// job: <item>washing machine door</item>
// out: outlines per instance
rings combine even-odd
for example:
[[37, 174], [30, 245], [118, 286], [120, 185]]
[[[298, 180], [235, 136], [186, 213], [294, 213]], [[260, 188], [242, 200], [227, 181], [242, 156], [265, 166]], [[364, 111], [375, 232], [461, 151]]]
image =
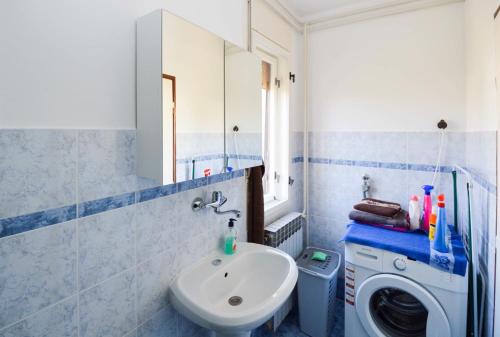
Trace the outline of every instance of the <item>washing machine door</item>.
[[378, 274], [367, 279], [358, 289], [356, 296], [356, 310], [359, 318], [370, 337], [451, 337], [450, 325], [447, 317], [441, 306], [431, 293], [415, 282], [401, 276], [390, 274]]

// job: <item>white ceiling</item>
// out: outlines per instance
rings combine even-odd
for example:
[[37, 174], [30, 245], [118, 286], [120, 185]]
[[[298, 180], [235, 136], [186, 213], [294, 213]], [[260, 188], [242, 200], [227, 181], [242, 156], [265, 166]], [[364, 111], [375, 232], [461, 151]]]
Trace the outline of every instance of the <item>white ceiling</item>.
[[415, 3], [422, 2], [422, 0], [276, 0], [285, 8], [299, 21], [313, 23], [341, 15], [349, 14], [353, 14], [375, 9], [399, 5], [407, 3]]
[[329, 12], [340, 7], [356, 5], [362, 4], [366, 2], [371, 2], [371, 0], [280, 0], [280, 3], [288, 9], [294, 14], [300, 17], [315, 16], [323, 12], [327, 11]]
[[407, 12], [446, 4], [463, 2], [466, 0], [264, 0], [300, 32], [303, 24], [307, 23], [311, 30], [323, 29], [384, 16]]

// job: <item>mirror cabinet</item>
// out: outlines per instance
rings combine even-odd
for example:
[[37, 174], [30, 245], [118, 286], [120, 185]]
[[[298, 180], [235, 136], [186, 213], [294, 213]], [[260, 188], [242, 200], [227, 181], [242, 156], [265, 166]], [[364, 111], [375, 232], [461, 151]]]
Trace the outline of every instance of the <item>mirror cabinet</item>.
[[137, 25], [137, 166], [139, 176], [149, 178], [163, 185], [175, 183], [244, 168], [260, 165], [262, 161], [262, 112], [261, 61], [257, 56], [181, 18], [163, 10], [158, 10], [139, 19]]

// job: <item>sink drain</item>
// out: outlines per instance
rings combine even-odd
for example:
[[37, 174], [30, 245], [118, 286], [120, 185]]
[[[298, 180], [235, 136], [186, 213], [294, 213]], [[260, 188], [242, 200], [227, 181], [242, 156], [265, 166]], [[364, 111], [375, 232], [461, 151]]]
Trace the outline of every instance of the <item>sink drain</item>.
[[240, 305], [243, 301], [243, 299], [239, 296], [233, 296], [229, 298], [228, 303], [232, 306], [236, 306]]

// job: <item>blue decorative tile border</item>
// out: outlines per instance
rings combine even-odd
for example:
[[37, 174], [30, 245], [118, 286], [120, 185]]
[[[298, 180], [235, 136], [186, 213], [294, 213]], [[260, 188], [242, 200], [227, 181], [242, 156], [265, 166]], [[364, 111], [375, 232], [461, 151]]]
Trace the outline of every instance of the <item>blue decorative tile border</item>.
[[[225, 155], [223, 154], [209, 154], [211, 155], [196, 156], [192, 158], [184, 158], [178, 159], [175, 161], [179, 164], [188, 164], [192, 163], [192, 160], [195, 160], [195, 162], [207, 161], [211, 160], [224, 159]], [[262, 156], [260, 155], [234, 154], [229, 154], [228, 157], [230, 159], [251, 160], [260, 161], [262, 160]]]
[[[0, 219], [0, 238], [17, 234], [36, 229], [92, 215], [146, 201], [217, 183], [237, 178], [244, 176], [244, 170], [238, 170], [229, 173], [225, 173], [169, 185], [159, 186], [138, 191], [85, 202], [78, 204], [78, 213], [76, 204], [8, 218]], [[364, 167], [432, 172], [436, 169], [434, 165], [399, 163], [349, 160], [322, 158], [309, 158], [308, 162], [312, 164], [320, 164]], [[485, 179], [476, 172], [469, 170], [473, 180], [490, 193], [496, 195], [497, 187]], [[448, 173], [454, 171], [452, 166], [441, 166], [439, 172]], [[304, 156], [292, 157], [292, 163], [304, 163]]]
[[[314, 164], [323, 164], [343, 166], [370, 167], [368, 168], [380, 168], [400, 170], [407, 170], [429, 172], [434, 172], [435, 168], [435, 165], [406, 163], [392, 162], [365, 161], [355, 160], [336, 159], [324, 158], [318, 158], [310, 157], [308, 160], [309, 163]], [[453, 167], [447, 166], [441, 166], [438, 171], [445, 173], [449, 173], [453, 171]]]
[[[308, 162], [312, 164], [321, 164], [345, 166], [369, 167], [374, 168], [380, 168], [398, 170], [405, 170], [427, 172], [434, 172], [435, 168], [435, 165], [407, 163], [391, 162], [365, 161], [349, 160], [339, 159], [321, 158], [309, 157]], [[472, 179], [478, 184], [490, 193], [496, 195], [497, 187], [479, 174], [473, 170], [467, 169], [471, 175]], [[439, 171], [442, 173], [450, 173], [455, 169], [450, 166], [441, 166]], [[292, 157], [291, 163], [300, 163], [304, 162], [304, 157], [302, 156]]]
[[[345, 166], [367, 167], [376, 168], [381, 168], [399, 170], [405, 170], [427, 172], [434, 172], [436, 167], [435, 165], [423, 164], [388, 162], [366, 161], [336, 159], [322, 158], [317, 158], [309, 157], [308, 162], [312, 164], [321, 164]], [[496, 195], [497, 187], [479, 174], [469, 169], [468, 170], [474, 181], [490, 193]], [[455, 170], [453, 166], [440, 166], [439, 172], [444, 173], [450, 173]], [[303, 162], [303, 157], [296, 157], [292, 159], [292, 163], [299, 162], [301, 159]]]
[[68, 206], [57, 208], [9, 218], [0, 219], [0, 238], [48, 226], [76, 219], [77, 215], [76, 208], [76, 204]]
[[181, 158], [176, 160], [177, 163], [180, 164], [187, 164], [192, 163], [192, 160], [195, 160], [197, 162], [213, 160], [220, 159], [224, 159], [224, 154], [211, 154], [209, 155], [195, 156], [191, 158]]
[[68, 221], [97, 214], [103, 212], [162, 197], [205, 186], [233, 179], [243, 177], [245, 169], [235, 171], [178, 183], [174, 184], [155, 187], [138, 191], [80, 203], [71, 205], [8, 218], [0, 219], [0, 238], [1, 238]]
[[119, 195], [85, 202], [78, 204], [78, 217], [84, 217], [100, 213], [105, 211], [123, 207], [131, 205], [135, 203], [135, 192]]
[[234, 154], [230, 154], [228, 155], [229, 159], [233, 159], [248, 160], [262, 161], [263, 159], [261, 155], [248, 155], [240, 154], [238, 155]]
[[136, 192], [136, 201], [139, 202], [143, 202], [166, 196], [177, 193], [177, 185], [175, 184], [171, 184], [169, 185], [165, 185], [146, 189]]

